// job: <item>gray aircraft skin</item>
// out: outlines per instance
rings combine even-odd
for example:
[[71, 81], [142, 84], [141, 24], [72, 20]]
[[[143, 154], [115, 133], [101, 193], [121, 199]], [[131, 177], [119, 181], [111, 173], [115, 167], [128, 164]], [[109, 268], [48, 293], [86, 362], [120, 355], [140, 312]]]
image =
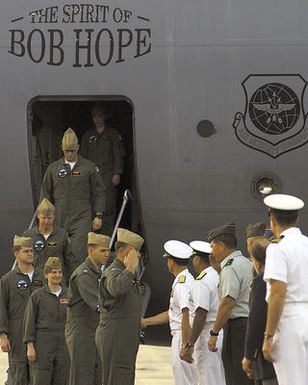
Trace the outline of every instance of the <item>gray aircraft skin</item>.
[[[88, 103], [99, 100], [125, 103], [131, 107], [132, 138], [139, 217], [149, 259], [145, 279], [152, 288], [151, 304], [155, 310], [163, 309], [167, 304], [171, 279], [162, 256], [164, 242], [169, 239], [202, 240], [209, 229], [235, 220], [241, 248], [245, 251], [244, 230], [247, 224], [262, 220], [267, 222], [267, 213], [262, 201], [262, 195], [274, 191], [292, 194], [306, 200], [307, 186], [306, 174], [308, 139], [306, 113], [308, 106], [306, 87], [308, 31], [307, 27], [308, 5], [307, 0], [244, 0], [190, 1], [176, 0], [97, 2], [85, 0], [81, 3], [55, 0], [2, 0], [0, 18], [1, 94], [1, 235], [0, 242], [2, 262], [1, 273], [5, 273], [13, 263], [11, 244], [13, 234], [20, 233], [28, 226], [34, 211], [34, 180], [32, 139], [33, 105], [55, 106], [57, 102]], [[300, 226], [306, 231], [308, 223], [307, 210], [303, 209]], [[52, 118], [57, 119], [56, 108], [50, 107]], [[68, 126], [57, 127], [61, 134]]]

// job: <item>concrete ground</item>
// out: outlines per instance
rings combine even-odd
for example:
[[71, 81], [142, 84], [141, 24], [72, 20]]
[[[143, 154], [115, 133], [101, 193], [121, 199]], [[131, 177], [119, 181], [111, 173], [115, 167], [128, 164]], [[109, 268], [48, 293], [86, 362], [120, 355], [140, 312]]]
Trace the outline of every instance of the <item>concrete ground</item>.
[[[171, 354], [170, 347], [155, 346], [147, 345], [140, 345], [137, 361], [136, 380], [135, 385], [174, 385], [171, 366]], [[6, 378], [6, 372], [8, 363], [7, 360], [7, 354], [0, 352], [0, 385], [4, 385]]]

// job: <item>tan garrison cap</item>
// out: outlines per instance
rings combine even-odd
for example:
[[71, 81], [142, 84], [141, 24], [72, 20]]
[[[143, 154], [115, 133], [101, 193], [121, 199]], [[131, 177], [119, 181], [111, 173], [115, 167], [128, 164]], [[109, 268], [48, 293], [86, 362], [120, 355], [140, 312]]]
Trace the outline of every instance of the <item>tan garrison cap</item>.
[[106, 248], [109, 248], [111, 239], [110, 237], [102, 234], [98, 234], [93, 232], [89, 232], [88, 235], [88, 244], [91, 244], [99, 246]]
[[133, 247], [134, 249], [139, 250], [140, 250], [144, 242], [144, 240], [141, 236], [126, 229], [120, 228], [118, 228], [117, 233], [117, 241], [125, 243]]
[[256, 223], [250, 224], [249, 224], [246, 229], [246, 239], [247, 239], [251, 237], [255, 237], [264, 236], [266, 228], [266, 227], [265, 223], [261, 222]]
[[43, 198], [43, 200], [42, 200], [37, 208], [37, 213], [42, 213], [42, 214], [47, 216], [55, 213], [55, 207], [47, 198]]
[[32, 247], [33, 243], [33, 242], [32, 238], [28, 237], [23, 237], [16, 235], [15, 235], [13, 240], [13, 244], [14, 246], [27, 247]]
[[65, 132], [62, 139], [62, 146], [66, 149], [72, 149], [77, 147], [78, 145], [78, 139], [73, 129], [72, 128], [68, 128]]

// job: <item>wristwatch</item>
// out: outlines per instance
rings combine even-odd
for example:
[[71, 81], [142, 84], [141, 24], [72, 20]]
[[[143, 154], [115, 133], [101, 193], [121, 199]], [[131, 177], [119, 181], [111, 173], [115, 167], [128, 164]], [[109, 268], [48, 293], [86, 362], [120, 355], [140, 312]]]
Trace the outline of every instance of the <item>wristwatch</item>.
[[216, 336], [216, 338], [219, 334], [219, 331], [217, 332], [212, 331], [214, 330], [210, 330], [210, 336]]
[[186, 343], [184, 347], [184, 349], [187, 349], [195, 347], [194, 346], [194, 344], [190, 343]]

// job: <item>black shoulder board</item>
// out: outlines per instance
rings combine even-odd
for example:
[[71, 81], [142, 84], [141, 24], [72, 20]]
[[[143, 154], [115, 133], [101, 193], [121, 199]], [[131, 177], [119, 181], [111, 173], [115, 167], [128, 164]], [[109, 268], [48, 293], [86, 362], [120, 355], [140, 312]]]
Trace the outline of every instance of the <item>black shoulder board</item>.
[[229, 266], [231, 266], [233, 262], [233, 259], [232, 259], [228, 260], [228, 261], [224, 266], [224, 267]]

